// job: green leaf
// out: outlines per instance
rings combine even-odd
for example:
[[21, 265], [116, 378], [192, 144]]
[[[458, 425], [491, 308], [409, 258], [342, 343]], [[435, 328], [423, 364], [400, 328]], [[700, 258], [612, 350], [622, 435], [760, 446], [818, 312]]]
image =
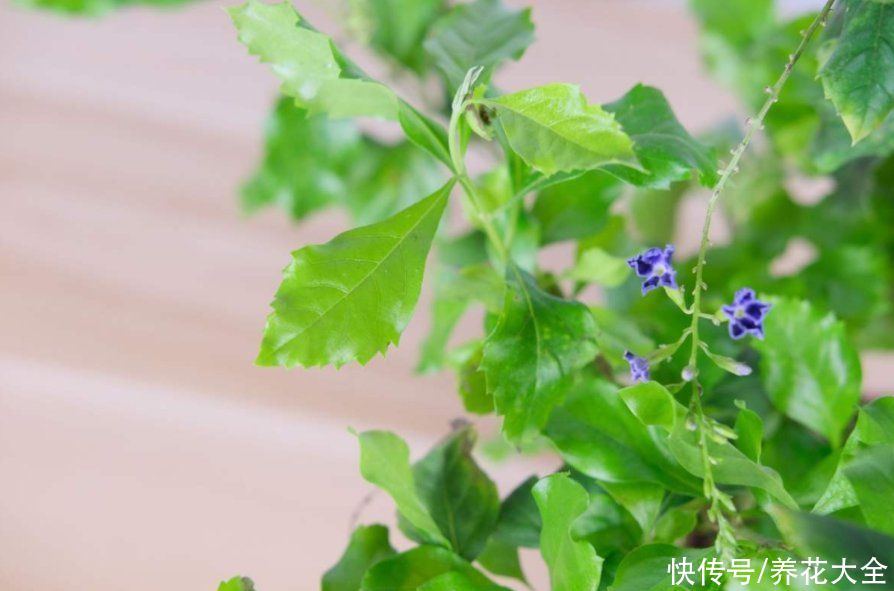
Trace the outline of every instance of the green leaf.
[[894, 397], [886, 396], [877, 399], [860, 409], [855, 431], [860, 441], [868, 445], [894, 444]]
[[16, 0], [17, 4], [29, 8], [50, 10], [69, 15], [94, 16], [102, 15], [115, 8], [125, 4], [120, 0]]
[[808, 302], [784, 299], [775, 303], [765, 321], [765, 340], [753, 343], [761, 353], [761, 375], [768, 394], [775, 407], [794, 420], [826, 436], [835, 447], [840, 444], [842, 431], [850, 421], [859, 400], [861, 379], [860, 361], [857, 352], [847, 337], [844, 325], [833, 316], [816, 310]]
[[458, 431], [437, 446], [412, 468], [418, 494], [441, 532], [445, 535], [456, 553], [469, 560], [474, 559], [483, 549], [497, 522], [500, 508], [500, 502], [496, 486], [477, 464], [471, 454], [476, 438], [472, 428], [465, 428]]
[[870, 528], [894, 535], [894, 513], [890, 504], [894, 498], [894, 445], [878, 445], [862, 451], [844, 467], [844, 472], [853, 488], [866, 522]]
[[[685, 558], [696, 570], [703, 559], [710, 560], [714, 555], [712, 549], [700, 549], [680, 548], [665, 544], [649, 544], [636, 549], [625, 556], [616, 571], [612, 591], [672, 591], [681, 587], [672, 584], [671, 576], [668, 572], [668, 567], [672, 559], [679, 561]], [[699, 579], [697, 575], [693, 580]]]
[[542, 240], [544, 244], [565, 240], [576, 240], [595, 234], [605, 227], [609, 217], [609, 210], [612, 205], [622, 194], [623, 186], [616, 178], [604, 172], [596, 170], [588, 172], [570, 180], [549, 186], [538, 193], [531, 212], [534, 218], [540, 223]]
[[[886, 449], [894, 448], [894, 397], [883, 397], [860, 409], [855, 427], [841, 451], [837, 455], [837, 465], [833, 474], [821, 496], [812, 510], [818, 514], [828, 514], [860, 505], [860, 500], [856, 489], [860, 488], [863, 492], [862, 496], [873, 495], [875, 482], [865, 482], [863, 475], [875, 479], [874, 470], [879, 469], [884, 472], [886, 468], [884, 459], [876, 467], [873, 460], [862, 460], [863, 453], [872, 457], [876, 446]], [[858, 466], [853, 473], [853, 480], [847, 472], [848, 465], [852, 462], [856, 462]], [[876, 513], [871, 507], [876, 504], [874, 498], [869, 498], [870, 513]], [[878, 482], [880, 492], [885, 490], [883, 477]]]
[[433, 160], [406, 141], [393, 144], [384, 144], [361, 133], [353, 122], [337, 121], [323, 117], [309, 117], [288, 98], [281, 98], [268, 121], [264, 158], [258, 170], [243, 188], [242, 194], [244, 210], [251, 212], [263, 206], [275, 203], [287, 210], [296, 220], [331, 204], [340, 204], [347, 208], [358, 223], [372, 223], [391, 215], [415, 202], [420, 194], [428, 194], [443, 183], [443, 177]]
[[437, 170], [433, 160], [408, 142], [386, 145], [367, 139], [365, 149], [366, 159], [357, 163], [352, 171], [355, 180], [347, 193], [341, 196], [340, 201], [358, 224], [367, 224], [380, 221], [412, 205], [419, 199], [419, 195], [427, 195], [444, 185], [443, 174]]
[[592, 307], [591, 312], [595, 319], [599, 330], [597, 341], [602, 355], [615, 365], [622, 365], [624, 369], [628, 369], [627, 363], [623, 358], [624, 351], [630, 350], [639, 355], [646, 355], [655, 348], [655, 343], [641, 332], [636, 322], [625, 314], [606, 308]]
[[894, 6], [866, 0], [844, 0], [842, 4], [845, 11], [842, 31], [831, 54], [821, 69], [820, 76], [826, 96], [831, 100], [848, 129], [855, 144], [880, 126], [894, 107]]
[[[888, 565], [894, 564], [894, 538], [835, 518], [790, 510], [779, 507], [771, 508], [771, 513], [784, 538], [802, 556], [819, 557], [841, 565], [842, 559], [847, 559], [849, 564], [857, 563], [857, 569], [863, 566], [874, 557], [883, 564]], [[862, 573], [851, 570], [850, 575], [859, 581]], [[854, 588], [849, 586], [840, 588]]]
[[557, 474], [540, 480], [533, 489], [533, 494], [541, 515], [543, 523], [540, 544], [541, 553], [549, 569], [552, 591], [595, 591], [598, 587], [601, 575], [603, 561], [589, 543], [574, 540], [571, 535], [572, 526], [575, 520], [586, 511], [589, 504], [589, 497], [585, 489], [565, 474]]
[[329, 364], [340, 366], [352, 360], [365, 364], [377, 353], [384, 353], [390, 344], [397, 343], [411, 316], [419, 296], [427, 254], [453, 185], [451, 181], [427, 198], [384, 221], [345, 232], [324, 245], [305, 247], [292, 253], [293, 261], [284, 271], [284, 278], [272, 305], [273, 311], [268, 318], [258, 364], [291, 367], [298, 364], [306, 367]]
[[403, 65], [419, 73], [424, 72], [426, 65], [426, 57], [419, 47], [432, 25], [442, 14], [445, 8], [445, 0], [359, 0], [360, 4], [372, 26], [372, 33], [369, 41], [371, 46], [380, 53], [391, 57]]
[[245, 4], [228, 9], [239, 36], [239, 40], [262, 61], [270, 64], [277, 76], [282, 79], [282, 93], [295, 98], [300, 106], [308, 107], [325, 82], [339, 78], [340, 70], [332, 51], [329, 39], [323, 34], [299, 27], [300, 17], [289, 2], [268, 5], [256, 0], [249, 0]]
[[728, 0], [722, 3], [718, 3], [713, 0], [690, 0], [690, 5], [704, 27], [710, 34], [718, 35], [740, 49], [752, 39], [768, 29], [774, 22], [774, 0]]
[[[815, 262], [803, 269], [799, 275], [814, 306], [822, 305], [834, 313], [849, 326], [866, 324], [886, 313], [892, 298], [890, 290], [890, 259], [881, 252], [878, 246], [862, 246], [847, 244], [844, 239], [837, 239], [831, 248], [824, 248]], [[828, 226], [817, 220], [826, 229], [820, 230], [828, 235]]]
[[428, 543], [449, 546], [449, 541], [444, 537], [419, 492], [414, 474], [409, 461], [410, 453], [407, 444], [395, 434], [384, 431], [368, 431], [359, 435], [361, 453], [360, 468], [363, 478], [387, 492], [393, 499], [401, 516], [409, 522], [420, 536], [424, 536]]
[[571, 279], [583, 283], [600, 285], [606, 287], [618, 287], [630, 276], [630, 269], [625, 259], [611, 255], [601, 248], [595, 247], [583, 250], [578, 253], [577, 260], [574, 266], [566, 275]]
[[465, 267], [459, 270], [445, 265], [441, 266], [435, 280], [435, 292], [432, 307], [432, 325], [428, 336], [422, 346], [417, 372], [430, 373], [442, 368], [446, 358], [446, 347], [456, 325], [473, 302], [482, 302], [488, 311], [498, 313], [502, 305], [504, 286], [502, 279], [489, 264], [478, 264]]
[[634, 141], [634, 152], [644, 171], [618, 165], [608, 166], [608, 171], [635, 185], [668, 188], [672, 182], [688, 179], [694, 172], [703, 186], [713, 187], [718, 177], [716, 157], [709, 148], [692, 137], [678, 121], [662, 92], [658, 89], [640, 84], [632, 89], [619, 100], [603, 106], [606, 111], [613, 113], [625, 132]]
[[567, 463], [579, 471], [599, 481], [632, 483], [646, 482], [659, 484], [671, 491], [687, 494], [700, 494], [702, 484], [673, 459], [667, 446], [667, 433], [660, 427], [648, 427], [637, 418], [617, 394], [617, 390], [613, 385], [594, 379], [588, 379], [571, 390], [563, 406], [554, 411], [544, 432], [554, 443]]
[[531, 491], [538, 481], [537, 477], [531, 477], [522, 483], [502, 502], [500, 514], [494, 537], [507, 544], [518, 547], [533, 548], [539, 547], [540, 534], [542, 526], [542, 521]]
[[665, 387], [655, 381], [650, 381], [623, 388], [617, 394], [626, 404], [632, 413], [644, 424], [650, 426], [661, 426], [668, 430], [673, 430], [676, 420], [676, 411], [673, 397]]
[[855, 145], [849, 131], [831, 104], [825, 103], [823, 108], [818, 108], [819, 128], [811, 138], [808, 155], [811, 163], [819, 173], [832, 173], [854, 159], [876, 156], [885, 156], [894, 151], [894, 117], [888, 116], [879, 127]]
[[477, 583], [467, 575], [456, 571], [452, 571], [441, 574], [418, 587], [418, 591], [482, 591], [487, 590], [499, 588], [489, 582], [483, 584]]
[[376, 82], [351, 78], [340, 78], [341, 68], [327, 36], [299, 25], [301, 18], [289, 2], [268, 5], [258, 0], [249, 0], [244, 4], [227, 10], [239, 34], [239, 40], [263, 62], [268, 63], [282, 82], [281, 92], [295, 99], [298, 106], [308, 109], [310, 113], [322, 112], [337, 118], [360, 116], [373, 116], [397, 119], [398, 99], [388, 88]]
[[495, 575], [513, 578], [523, 582], [527, 582], [520, 563], [518, 547], [507, 543], [496, 537], [491, 537], [488, 541], [484, 549], [477, 559], [479, 564], [488, 571]]
[[[369, 570], [363, 580], [361, 591], [415, 591], [426, 583], [446, 573], [458, 573], [464, 586], [457, 589], [480, 591], [496, 591], [503, 589], [490, 581], [465, 560], [446, 549], [434, 546], [422, 546], [380, 561]], [[450, 589], [449, 585], [445, 588], [443, 580], [434, 586], [434, 589]]]
[[162, 8], [166, 8], [188, 3], [192, 0], [15, 0], [16, 4], [29, 8], [49, 10], [70, 16], [74, 15], [92, 17], [103, 15], [114, 9], [134, 5], [150, 6]]
[[458, 371], [458, 389], [465, 409], [470, 413], [482, 415], [494, 412], [494, 403], [492, 395], [487, 391], [486, 378], [480, 367], [483, 351], [483, 347], [478, 343], [471, 355], [463, 362]]
[[[644, 425], [660, 427], [669, 433], [668, 446], [673, 457], [690, 473], [701, 478], [705, 475], [702, 453], [698, 441], [698, 434], [686, 428], [684, 418], [687, 412], [662, 385], [648, 381], [620, 391], [618, 396], [623, 399], [633, 413]], [[773, 471], [752, 461], [729, 443], [722, 443], [709, 438], [707, 443], [711, 456], [716, 462], [711, 469], [717, 483], [761, 488], [779, 501], [790, 506], [798, 506], [783, 486], [780, 476]]]
[[499, 119], [511, 147], [530, 166], [548, 176], [561, 171], [587, 170], [613, 163], [634, 162], [633, 143], [612, 115], [597, 105], [590, 105], [577, 86], [562, 84], [551, 84], [481, 102], [497, 109]]
[[298, 108], [292, 99], [281, 98], [267, 121], [264, 158], [258, 170], [242, 189], [242, 202], [245, 210], [250, 212], [274, 202], [285, 208], [294, 220], [301, 219], [310, 213], [338, 201], [342, 195], [352, 190], [351, 171], [365, 157], [363, 136], [352, 122], [331, 120], [318, 117], [308, 118], [305, 110]]
[[738, 449], [747, 457], [755, 462], [759, 462], [762, 448], [763, 428], [763, 422], [760, 416], [755, 412], [743, 406], [739, 410], [734, 426], [737, 437], [735, 444]]
[[[587, 510], [574, 520], [570, 536], [575, 540], [589, 543], [598, 555], [607, 559], [617, 554], [622, 554], [634, 548], [639, 542], [641, 533], [637, 524], [629, 512], [617, 503], [599, 487], [589, 482], [574, 479], [586, 488], [590, 496]], [[605, 584], [610, 576], [609, 568], [613, 570], [611, 563], [603, 565], [604, 579], [600, 582]]]
[[[711, 469], [715, 481], [720, 484], [753, 487], [766, 491], [782, 504], [797, 508], [797, 504], [785, 488], [779, 475], [774, 471], [751, 460], [730, 443], [721, 443], [707, 437], [707, 446], [711, 457], [716, 462]], [[697, 433], [688, 430], [680, 420], [669, 438], [669, 446], [674, 458], [691, 473], [701, 478], [705, 475], [704, 464]]]
[[349, 544], [339, 561], [322, 576], [322, 591], [357, 591], [365, 574], [369, 568], [381, 560], [397, 553], [390, 544], [388, 536], [388, 529], [383, 525], [358, 526], [352, 534]]
[[588, 309], [580, 303], [557, 298], [541, 290], [532, 276], [511, 265], [507, 272], [508, 287], [503, 312], [495, 328], [485, 342], [482, 369], [486, 375], [488, 391], [493, 393], [497, 413], [505, 417], [503, 430], [509, 439], [515, 441], [526, 439], [544, 425], [553, 407], [561, 402], [563, 395], [562, 382], [573, 370], [583, 366], [595, 357], [597, 350], [594, 339], [595, 325]]
[[245, 577], [237, 576], [220, 583], [217, 591], [254, 591], [254, 585], [251, 579]]
[[398, 107], [398, 120], [404, 132], [408, 139], [446, 165], [448, 169], [453, 170], [453, 163], [449, 151], [447, 132], [442, 126], [436, 123], [403, 101], [400, 101]]
[[645, 482], [635, 483], [622, 483], [602, 482], [598, 483], [614, 500], [631, 514], [643, 532], [647, 533], [651, 531], [658, 517], [665, 494], [664, 488], [659, 485]]
[[[711, 352], [705, 343], [701, 343], [701, 348], [709, 359], [719, 368], [734, 375], [742, 377], [750, 375], [753, 371], [750, 366], [733, 358], [721, 355]], [[677, 291], [676, 293], [682, 295], [682, 292]]]
[[663, 513], [655, 523], [653, 538], [654, 542], [674, 543], [691, 533], [695, 528], [698, 522], [698, 517], [702, 507], [702, 502], [698, 499], [672, 507]]
[[512, 10], [504, 6], [500, 0], [477, 0], [471, 3], [457, 5], [434, 25], [424, 45], [425, 50], [446, 80], [448, 94], [452, 96], [462, 81], [467, 71], [473, 67], [480, 66], [486, 70], [481, 82], [488, 81], [494, 69], [503, 61], [509, 59], [518, 60], [534, 39], [534, 26], [530, 18], [530, 9]]
[[386, 119], [397, 119], [397, 99], [394, 93], [387, 87], [377, 82], [351, 78], [341, 78], [325, 82], [318, 90], [313, 100], [309, 102], [307, 106], [309, 115], [321, 114], [336, 119], [343, 119], [359, 117], [376, 117]]
[[[433, 373], [443, 368], [446, 356], [447, 345], [455, 327], [465, 313], [471, 301], [465, 298], [449, 298], [442, 295], [437, 287], [431, 311], [432, 322], [429, 334], [421, 345], [420, 356], [416, 371], [420, 373]], [[442, 272], [435, 283], [439, 286], [450, 280], [448, 272]]]
[[814, 513], [822, 515], [831, 514], [841, 510], [857, 506], [859, 502], [852, 484], [845, 475], [841, 466], [839, 466], [820, 497], [815, 504], [812, 510]]
[[666, 244], [672, 242], [677, 228], [678, 206], [686, 194], [691, 184], [684, 182], [673, 184], [669, 190], [651, 189], [640, 189], [634, 192], [629, 202], [630, 214], [629, 219], [636, 231], [635, 233], [645, 244]]

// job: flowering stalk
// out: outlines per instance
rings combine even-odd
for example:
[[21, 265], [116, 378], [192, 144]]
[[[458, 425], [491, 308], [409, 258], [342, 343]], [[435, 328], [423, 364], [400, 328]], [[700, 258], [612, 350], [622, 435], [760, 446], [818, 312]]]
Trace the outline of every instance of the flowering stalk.
[[695, 278], [691, 311], [691, 350], [686, 373], [692, 378], [691, 415], [693, 427], [698, 430], [698, 440], [701, 451], [704, 474], [705, 495], [711, 503], [708, 513], [709, 518], [717, 524], [718, 530], [716, 547], [724, 558], [730, 557], [735, 551], [736, 543], [732, 526], [723, 513], [724, 506], [728, 507], [730, 503], [728, 496], [717, 488], [714, 482], [712, 468], [713, 461], [708, 448], [708, 438], [713, 428], [704, 414], [701, 402], [702, 393], [697, 374], [697, 361], [700, 348], [699, 321], [703, 315], [701, 307], [701, 294], [706, 288], [703, 282], [703, 273], [709, 241], [709, 235], [712, 219], [718, 200], [731, 176], [738, 171], [739, 161], [758, 130], [762, 128], [764, 120], [772, 105], [778, 101], [779, 94], [790, 76], [794, 67], [817, 30], [825, 25], [835, 0], [827, 0], [821, 11], [807, 29], [803, 32], [801, 41], [794, 53], [790, 55], [782, 73], [775, 84], [766, 88], [768, 97], [755, 117], [749, 119], [743, 139], [731, 153], [732, 157], [722, 171], [709, 199], [696, 266], [693, 270]]

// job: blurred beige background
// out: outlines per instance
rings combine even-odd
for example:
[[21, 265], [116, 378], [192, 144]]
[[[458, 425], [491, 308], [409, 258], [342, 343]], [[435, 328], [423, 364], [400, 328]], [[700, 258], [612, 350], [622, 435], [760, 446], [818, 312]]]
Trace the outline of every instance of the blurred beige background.
[[[317, 589], [319, 576], [339, 555], [348, 536], [350, 515], [370, 489], [358, 475], [356, 443], [345, 427], [394, 429], [409, 439], [417, 455], [446, 431], [449, 418], [463, 414], [450, 376], [414, 378], [416, 346], [428, 323], [424, 300], [400, 349], [362, 369], [290, 371], [257, 368], [252, 364], [268, 305], [290, 251], [306, 243], [326, 240], [345, 226], [342, 215], [327, 212], [296, 228], [276, 209], [246, 220], [239, 214], [235, 193], [260, 154], [262, 123], [275, 92], [275, 78], [237, 43], [222, 4], [210, 1], [171, 11], [131, 9], [94, 21], [71, 21], [0, 4], [0, 476], [0, 587], [11, 591], [213, 589], [221, 578], [240, 573], [253, 576], [261, 590]], [[696, 130], [736, 112], [736, 102], [701, 73], [693, 25], [680, 3], [651, 0], [542, 0], [533, 4], [539, 42], [498, 79], [503, 88], [519, 88], [552, 81], [579, 82], [594, 102], [614, 99], [639, 80], [664, 89], [685, 125]], [[549, 463], [515, 461], [492, 467], [505, 494], [532, 468], [548, 469]], [[391, 504], [379, 495], [361, 518], [391, 520]], [[297, 1], [298, 7], [327, 24], [325, 4]], [[870, 381], [880, 382], [883, 358], [869, 358]]]

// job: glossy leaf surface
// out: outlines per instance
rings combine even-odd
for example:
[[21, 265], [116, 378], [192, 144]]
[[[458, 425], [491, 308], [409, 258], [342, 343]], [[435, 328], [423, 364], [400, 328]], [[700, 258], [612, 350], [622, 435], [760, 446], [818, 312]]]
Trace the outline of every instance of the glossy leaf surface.
[[289, 2], [266, 4], [257, 0], [248, 0], [245, 4], [228, 10], [238, 32], [240, 41], [263, 62], [268, 63], [282, 83], [281, 92], [295, 99], [297, 104], [313, 113], [321, 112], [337, 118], [370, 116], [397, 119], [397, 98], [390, 89], [376, 82], [341, 76], [342, 70], [327, 36], [299, 25], [301, 18]]
[[585, 489], [565, 474], [557, 474], [539, 481], [532, 491], [543, 521], [540, 543], [541, 552], [550, 572], [551, 587], [553, 591], [595, 591], [598, 587], [601, 574], [603, 561], [589, 543], [573, 539], [571, 533], [572, 524], [589, 506], [589, 498]]
[[457, 5], [434, 25], [424, 46], [427, 53], [445, 78], [448, 94], [452, 96], [459, 87], [469, 69], [478, 66], [485, 68], [482, 82], [488, 80], [494, 69], [504, 60], [518, 60], [534, 39], [534, 27], [530, 17], [530, 9], [514, 10], [508, 8], [499, 0], [476, 0], [470, 3]]
[[381, 525], [358, 526], [352, 534], [348, 545], [338, 562], [323, 575], [322, 582], [322, 591], [355, 591], [359, 588], [365, 574], [369, 568], [378, 562], [396, 553], [389, 541], [387, 528]]
[[428, 251], [452, 188], [451, 182], [418, 203], [381, 222], [345, 232], [324, 245], [305, 247], [293, 253], [291, 264], [284, 270], [283, 279], [272, 306], [274, 310], [268, 318], [258, 363], [262, 365], [309, 366], [332, 364], [338, 366], [353, 360], [366, 363], [377, 353], [384, 353], [391, 344], [396, 344], [412, 313], [419, 295]]
[[826, 96], [832, 101], [850, 133], [854, 143], [858, 142], [880, 127], [894, 107], [894, 6], [869, 0], [842, 0], [840, 8], [845, 11], [841, 33], [820, 72]]
[[497, 412], [504, 417], [503, 431], [511, 440], [518, 440], [530, 435], [545, 423], [552, 408], [563, 399], [562, 383], [573, 371], [593, 359], [597, 352], [595, 341], [595, 324], [589, 310], [580, 303], [561, 299], [548, 294], [539, 288], [534, 278], [525, 272], [513, 267], [507, 273], [508, 287], [503, 311], [496, 327], [485, 343], [482, 368], [486, 376], [488, 389], [493, 395]]
[[471, 561], [481, 553], [497, 522], [500, 506], [496, 485], [481, 469], [471, 455], [476, 438], [472, 428], [465, 428], [456, 432], [432, 450], [412, 468], [419, 496], [437, 525], [457, 554]]
[[400, 514], [404, 518], [430, 543], [448, 546], [449, 542], [443, 535], [419, 493], [413, 471], [410, 465], [410, 453], [407, 444], [395, 434], [384, 431], [370, 431], [359, 434], [361, 456], [360, 461], [360, 472], [366, 480], [384, 490], [392, 497]]
[[591, 169], [611, 163], [634, 162], [633, 143], [612, 115], [597, 105], [590, 105], [578, 87], [564, 84], [551, 84], [492, 99], [484, 103], [497, 108], [500, 122], [513, 149], [533, 168], [547, 175], [567, 171]]
[[[381, 561], [371, 568], [365, 576], [360, 591], [415, 591], [426, 583], [432, 582], [432, 589], [445, 590], [450, 588], [448, 584], [457, 584], [458, 579], [462, 584], [458, 589], [473, 591], [498, 591], [504, 588], [493, 583], [470, 564], [455, 554], [446, 549], [434, 546], [421, 546]], [[448, 573], [456, 573], [445, 580], [433, 581]]]
[[671, 182], [683, 180], [693, 176], [706, 186], [713, 186], [718, 177], [716, 160], [711, 150], [692, 137], [678, 121], [663, 93], [654, 87], [637, 85], [617, 101], [604, 105], [606, 111], [613, 113], [627, 135], [633, 140], [635, 154], [645, 172], [627, 167], [610, 166], [608, 170], [634, 185], [668, 188]]
[[836, 446], [841, 440], [841, 433], [855, 412], [860, 393], [861, 371], [859, 358], [846, 334], [844, 325], [833, 316], [814, 309], [807, 301], [783, 300], [775, 304], [765, 321], [765, 339], [754, 344], [761, 353], [761, 373], [768, 395], [778, 409], [786, 415], [824, 435]]

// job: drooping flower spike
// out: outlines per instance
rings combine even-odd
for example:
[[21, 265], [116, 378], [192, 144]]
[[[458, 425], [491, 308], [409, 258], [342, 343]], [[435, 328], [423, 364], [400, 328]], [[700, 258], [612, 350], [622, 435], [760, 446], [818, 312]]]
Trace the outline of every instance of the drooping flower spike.
[[663, 250], [656, 247], [650, 248], [635, 257], [628, 259], [627, 263], [635, 272], [637, 276], [646, 278], [641, 286], [643, 295], [658, 287], [666, 287], [677, 290], [676, 273], [672, 265], [672, 256], [675, 248], [671, 245], [667, 245]]
[[633, 382], [646, 382], [650, 380], [650, 373], [648, 360], [642, 357], [637, 356], [627, 350], [624, 354], [625, 360], [627, 360], [630, 366], [630, 374]]
[[772, 304], [758, 300], [753, 290], [749, 288], [744, 288], [737, 291], [734, 297], [733, 303], [722, 307], [722, 312], [729, 320], [729, 333], [732, 339], [738, 340], [749, 334], [763, 340], [764, 335], [763, 321]]

